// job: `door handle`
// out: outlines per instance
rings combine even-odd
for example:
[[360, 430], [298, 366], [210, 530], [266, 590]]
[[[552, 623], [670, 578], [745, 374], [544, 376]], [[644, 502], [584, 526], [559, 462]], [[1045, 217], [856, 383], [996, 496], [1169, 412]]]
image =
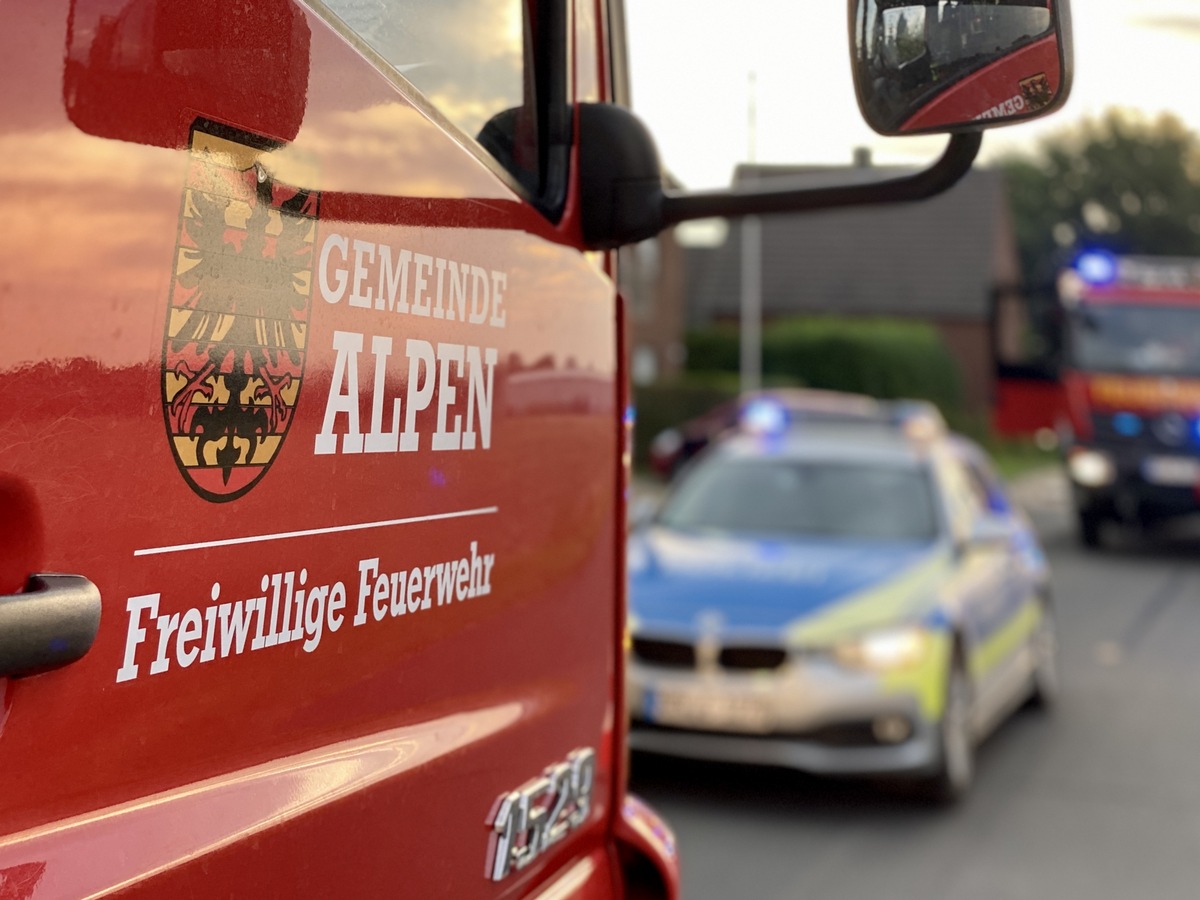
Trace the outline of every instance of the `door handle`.
[[30, 576], [25, 592], [0, 597], [0, 678], [27, 676], [65, 666], [83, 657], [91, 647], [98, 631], [101, 612], [101, 597], [97, 587], [82, 575], [38, 574]]

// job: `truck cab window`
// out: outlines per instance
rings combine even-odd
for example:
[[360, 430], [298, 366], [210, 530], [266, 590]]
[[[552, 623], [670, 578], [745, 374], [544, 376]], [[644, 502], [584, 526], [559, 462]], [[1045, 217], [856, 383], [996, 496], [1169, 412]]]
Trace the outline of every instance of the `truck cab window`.
[[537, 30], [531, 24], [527, 0], [325, 0], [330, 11], [390, 67], [419, 90], [440, 115], [472, 138], [512, 176], [525, 194], [547, 213], [556, 208], [564, 175], [551, 165], [550, 160], [565, 160], [565, 153], [552, 154], [551, 145], [565, 145], [562, 126], [565, 121], [565, 65], [556, 64], [562, 55], [561, 17], [539, 15]]

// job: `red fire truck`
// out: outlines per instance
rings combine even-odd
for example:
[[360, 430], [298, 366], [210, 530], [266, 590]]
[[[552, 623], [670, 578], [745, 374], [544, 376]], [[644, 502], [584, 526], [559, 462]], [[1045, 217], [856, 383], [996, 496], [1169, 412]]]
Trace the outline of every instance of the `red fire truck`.
[[6, 900], [103, 896], [376, 897], [676, 897], [678, 860], [670, 830], [626, 790], [624, 687], [625, 506], [631, 422], [615, 249], [684, 219], [917, 199], [948, 187], [970, 167], [980, 136], [958, 134], [930, 170], [875, 185], [682, 195], [666, 192], [652, 141], [627, 108], [620, 3], [615, 0], [237, 0], [11, 0], [0, 4], [0, 692], [0, 896]]
[[1116, 520], [1140, 528], [1180, 515], [1200, 512], [1200, 259], [1111, 255], [1090, 251], [1059, 276], [1051, 304], [1042, 304], [1041, 315], [1026, 316], [1044, 352], [1041, 370], [1002, 367], [996, 417], [997, 430], [1012, 435], [1053, 428], [1060, 438], [1070, 476], [1081, 541], [1092, 548], [1100, 544], [1103, 523]]

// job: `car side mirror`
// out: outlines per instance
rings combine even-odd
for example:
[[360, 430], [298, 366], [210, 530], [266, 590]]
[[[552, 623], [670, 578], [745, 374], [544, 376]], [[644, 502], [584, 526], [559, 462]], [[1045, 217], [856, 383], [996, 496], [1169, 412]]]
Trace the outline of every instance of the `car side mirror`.
[[862, 114], [874, 131], [887, 135], [981, 128], [1027, 120], [1050, 112], [1064, 104], [1072, 81], [1068, 0], [851, 0], [851, 44], [855, 85]]
[[966, 546], [972, 548], [984, 548], [1001, 546], [1011, 541], [1015, 534], [1015, 527], [1011, 520], [1002, 516], [991, 514], [983, 514], [974, 521], [967, 537]]

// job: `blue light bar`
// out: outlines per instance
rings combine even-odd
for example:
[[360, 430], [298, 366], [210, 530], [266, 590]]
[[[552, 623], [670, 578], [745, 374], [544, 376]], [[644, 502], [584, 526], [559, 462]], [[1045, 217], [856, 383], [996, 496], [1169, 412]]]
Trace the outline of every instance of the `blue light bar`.
[[1128, 412], [1118, 412], [1113, 416], [1112, 423], [1114, 430], [1119, 434], [1125, 437], [1132, 438], [1137, 436], [1143, 431], [1143, 422], [1140, 416], [1134, 413]]
[[744, 409], [741, 416], [741, 424], [744, 429], [755, 434], [776, 435], [783, 433], [788, 428], [788, 414], [786, 409], [776, 401], [763, 398], [752, 400]]
[[1114, 283], [1117, 278], [1117, 261], [1111, 254], [1100, 251], [1088, 251], [1079, 256], [1075, 264], [1076, 271], [1083, 280], [1092, 285], [1101, 286]]

